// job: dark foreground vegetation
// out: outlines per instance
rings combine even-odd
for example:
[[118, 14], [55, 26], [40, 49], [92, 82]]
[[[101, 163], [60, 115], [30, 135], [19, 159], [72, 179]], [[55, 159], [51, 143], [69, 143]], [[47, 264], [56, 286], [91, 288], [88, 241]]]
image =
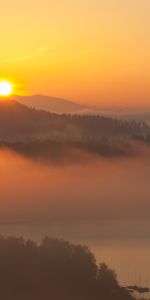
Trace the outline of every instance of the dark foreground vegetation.
[[38, 245], [32, 241], [27, 241], [25, 242], [23, 238], [14, 238], [12, 237], [6, 238], [0, 237], [0, 299], [5, 300], [31, 300], [29, 299], [52, 300], [129, 300], [133, 299], [126, 289], [120, 287], [117, 281], [115, 273], [104, 264], [97, 266], [94, 256], [87, 247], [79, 245], [74, 245], [64, 241], [50, 238], [45, 238], [42, 243]]

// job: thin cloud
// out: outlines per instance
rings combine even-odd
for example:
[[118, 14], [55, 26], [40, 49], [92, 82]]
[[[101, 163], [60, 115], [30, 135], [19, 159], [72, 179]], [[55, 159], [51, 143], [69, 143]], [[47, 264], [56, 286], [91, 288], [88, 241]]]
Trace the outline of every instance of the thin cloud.
[[38, 49], [37, 53], [40, 54], [46, 54], [44, 53], [48, 52], [49, 48], [48, 50], [48, 47], [42, 47]]
[[26, 55], [18, 57], [10, 58], [12, 59], [7, 60], [7, 62], [18, 62], [25, 61], [33, 59], [44, 56], [48, 51], [48, 48], [46, 47], [42, 47], [38, 49], [35, 54], [30, 55]]

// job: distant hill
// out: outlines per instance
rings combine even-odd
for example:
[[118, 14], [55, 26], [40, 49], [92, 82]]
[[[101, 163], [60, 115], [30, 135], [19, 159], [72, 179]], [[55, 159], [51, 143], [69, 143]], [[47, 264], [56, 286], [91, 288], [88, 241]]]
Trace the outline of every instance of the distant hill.
[[45, 110], [43, 111], [58, 113], [58, 114], [69, 113], [76, 114], [74, 113], [80, 114], [95, 115], [99, 114], [110, 118], [116, 118], [118, 119], [131, 121], [134, 120], [138, 122], [145, 122], [150, 123], [150, 110], [146, 111], [146, 109], [142, 109], [121, 107], [109, 107], [105, 106], [101, 107], [101, 106], [97, 107], [91, 106], [81, 105], [71, 101], [64, 99], [53, 97], [42, 95], [34, 95], [30, 96], [13, 96], [13, 99], [20, 103], [25, 105], [31, 108], [34, 108], [40, 110]]
[[149, 124], [150, 124], [150, 111], [146, 112], [141, 112], [141, 113], [139, 112], [131, 113], [120, 115], [116, 115], [117, 118], [124, 120], [134, 120], [138, 122], [145, 122]]
[[15, 101], [11, 100], [0, 101], [0, 140], [3, 141], [13, 141], [13, 142], [17, 140], [22, 141], [32, 139], [37, 139], [44, 140], [49, 139], [59, 141], [80, 141], [85, 142], [90, 141], [93, 143], [98, 141], [107, 139], [111, 141], [112, 140], [124, 140], [136, 135], [145, 135], [149, 133], [150, 129], [148, 125], [140, 123], [126, 121], [122, 121], [115, 119], [101, 116], [79, 115], [64, 114], [64, 115], [52, 113], [47, 112], [28, 107]]
[[[132, 107], [134, 108], [126, 107], [101, 107], [97, 108], [97, 113], [99, 113], [104, 116], [116, 118], [122, 120], [126, 120], [130, 121], [145, 122], [150, 123], [150, 108], [140, 108]], [[96, 109], [95, 112], [96, 114]]]
[[13, 96], [14, 99], [20, 103], [26, 105], [26, 106], [35, 108], [41, 110], [58, 113], [77, 113], [83, 111], [84, 111], [88, 108], [87, 107], [79, 104], [77, 104], [71, 101], [59, 98], [52, 97], [48, 96], [40, 95], [34, 95], [32, 96]]

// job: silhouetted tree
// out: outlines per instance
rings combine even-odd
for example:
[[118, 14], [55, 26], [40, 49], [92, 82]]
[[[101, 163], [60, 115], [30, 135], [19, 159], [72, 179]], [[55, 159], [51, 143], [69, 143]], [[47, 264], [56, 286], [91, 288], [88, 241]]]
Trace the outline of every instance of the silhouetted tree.
[[98, 271], [98, 279], [100, 284], [103, 288], [107, 288], [109, 284], [109, 287], [114, 288], [118, 287], [117, 275], [116, 274], [113, 270], [109, 269], [107, 265], [105, 263], [101, 263], [103, 264], [100, 264]]
[[115, 273], [104, 264], [102, 264], [98, 267], [94, 256], [87, 247], [79, 245], [74, 245], [65, 241], [46, 237], [41, 244], [38, 245], [31, 241], [26, 241], [22, 238], [16, 238], [10, 237], [6, 238], [0, 237], [0, 296], [2, 300], [40, 300], [44, 299], [63, 300], [118, 300], [131, 300], [132, 298], [130, 294], [125, 289], [120, 287], [117, 281]]

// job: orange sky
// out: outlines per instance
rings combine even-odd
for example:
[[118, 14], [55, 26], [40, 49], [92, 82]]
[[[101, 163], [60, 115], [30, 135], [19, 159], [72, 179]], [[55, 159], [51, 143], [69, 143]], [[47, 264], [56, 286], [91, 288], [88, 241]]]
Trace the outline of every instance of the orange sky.
[[125, 105], [129, 104], [138, 105], [148, 104], [150, 99], [150, 17], [150, 0], [130, 0], [78, 0], [74, 1], [66, 0], [59, 0], [55, 1], [47, 0], [5, 0], [1, 5], [0, 15], [1, 23], [0, 32], [1, 40], [0, 63], [0, 78], [5, 78], [16, 83], [16, 93], [39, 93], [71, 99], [78, 102], [96, 104], [110, 104]]

